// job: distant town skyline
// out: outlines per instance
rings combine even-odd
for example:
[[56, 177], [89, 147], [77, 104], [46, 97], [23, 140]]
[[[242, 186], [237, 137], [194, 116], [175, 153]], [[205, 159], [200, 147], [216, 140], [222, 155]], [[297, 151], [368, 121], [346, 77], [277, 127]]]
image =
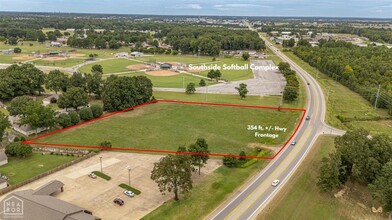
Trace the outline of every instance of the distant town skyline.
[[41, 12], [90, 13], [125, 14], [177, 15], [199, 15], [222, 16], [277, 16], [300, 17], [349, 17], [372, 18], [392, 18], [392, 0], [348, 0], [344, 1], [338, 0], [298, 0], [294, 1], [286, 0], [249, 0], [245, 2], [238, 0], [202, 0], [198, 1], [184, 0], [167, 0], [163, 1], [145, 0], [102, 0], [98, 1], [84, 0], [0, 0], [0, 11]]

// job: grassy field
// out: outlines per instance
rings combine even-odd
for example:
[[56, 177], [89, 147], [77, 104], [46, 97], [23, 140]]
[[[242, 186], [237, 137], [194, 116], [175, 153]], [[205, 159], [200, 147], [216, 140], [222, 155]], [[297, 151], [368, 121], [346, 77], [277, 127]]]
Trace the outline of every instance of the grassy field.
[[[146, 74], [142, 72], [131, 72], [133, 73], [116, 74], [114, 75], [123, 76], [136, 76], [140, 75], [145, 76], [150, 79], [151, 79], [152, 82], [154, 87], [173, 88], [184, 88], [184, 92], [185, 94], [185, 89], [188, 83], [194, 83], [196, 87], [199, 87], [199, 83], [201, 79], [202, 78], [186, 74], [180, 74], [172, 76], [153, 76]], [[210, 85], [216, 84], [216, 82], [208, 81], [207, 83]]]
[[87, 73], [91, 73], [91, 69], [93, 65], [102, 65], [104, 73], [104, 74], [117, 73], [124, 72], [128, 72], [131, 70], [127, 68], [127, 66], [136, 64], [140, 64], [138, 62], [125, 59], [111, 59], [113, 60], [108, 60], [94, 63], [86, 65], [80, 68], [79, 71], [82, 72]]
[[[312, 67], [290, 52], [284, 52], [287, 56], [298, 64], [305, 70], [313, 76], [316, 77], [319, 83], [322, 88], [327, 100], [327, 112], [326, 121], [331, 125], [343, 129], [348, 129], [348, 127], [337, 118], [338, 115], [342, 116], [346, 118], [352, 118], [371, 119], [375, 117], [388, 117], [387, 111], [382, 109], [375, 110], [371, 104], [366, 100], [356, 93], [327, 76], [320, 72], [316, 69]], [[373, 126], [371, 127], [383, 126], [380, 122], [376, 121], [372, 121]]]
[[75, 159], [75, 157], [67, 156], [61, 156], [46, 154], [48, 155], [43, 155], [40, 153], [32, 153], [34, 154], [30, 157], [22, 159], [14, 158], [12, 157], [8, 159], [9, 163], [5, 165], [0, 167], [0, 173], [6, 175], [9, 179], [10, 185], [19, 183], [52, 169]]
[[[172, 104], [166, 103], [154, 104], [86, 125], [47, 137], [40, 140], [40, 142], [55, 143], [62, 143], [86, 145], [98, 145], [104, 141], [110, 141], [114, 147], [148, 149], [162, 149], [175, 151], [181, 145], [188, 145], [194, 142], [199, 137], [205, 138], [209, 144], [212, 153], [230, 153], [237, 154], [242, 150], [248, 150], [248, 144], [253, 143], [275, 145], [279, 146], [289, 137], [299, 120], [300, 112], [253, 109], [248, 109], [228, 107], [220, 107], [193, 105]], [[273, 132], [259, 131], [259, 133], [269, 133], [280, 135], [276, 139], [263, 137], [255, 137], [255, 131], [251, 131], [247, 130], [247, 125], [278, 126], [287, 128], [287, 132]]]
[[81, 64], [85, 61], [83, 59], [75, 58], [68, 58], [70, 59], [54, 61], [40, 60], [36, 60], [29, 62], [35, 65], [41, 66], [45, 66], [62, 67], [70, 67]]
[[265, 161], [259, 161], [248, 168], [228, 168], [224, 166], [221, 167], [211, 174], [205, 177], [195, 185], [191, 192], [190, 192], [184, 196], [180, 195], [180, 201], [177, 202], [173, 200], [165, 203], [157, 209], [142, 218], [143, 220], [166, 219], [171, 220], [178, 219], [178, 220], [182, 219], [193, 220], [202, 219], [211, 212], [226, 199], [230, 197], [232, 193], [250, 177], [263, 168], [269, 163]]
[[[350, 192], [349, 196], [338, 199], [329, 193], [321, 193], [316, 185], [321, 159], [334, 150], [334, 136], [321, 136], [316, 142], [312, 150], [296, 172], [290, 180], [290, 184], [286, 185], [271, 202], [269, 206], [258, 217], [258, 219], [278, 220], [291, 219], [383, 219], [378, 215], [372, 214], [370, 208], [364, 209], [356, 203], [361, 203], [369, 206], [371, 202], [367, 201], [362, 201], [360, 198], [371, 199], [370, 193], [366, 190], [359, 186], [355, 186]], [[356, 191], [361, 188], [361, 196], [358, 196]]]

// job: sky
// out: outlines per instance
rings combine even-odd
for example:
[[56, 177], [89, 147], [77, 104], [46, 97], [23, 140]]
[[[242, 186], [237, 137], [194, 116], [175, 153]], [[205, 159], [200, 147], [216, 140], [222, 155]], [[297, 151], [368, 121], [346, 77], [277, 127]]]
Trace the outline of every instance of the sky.
[[166, 0], [162, 1], [158, 0], [0, 0], [0, 11], [17, 11], [40, 12], [64, 12], [87, 13], [134, 14], [175, 15], [201, 15], [232, 16], [276, 16], [313, 17], [353, 17], [376, 18], [392, 18], [392, 0], [249, 0], [245, 1], [235, 0]]

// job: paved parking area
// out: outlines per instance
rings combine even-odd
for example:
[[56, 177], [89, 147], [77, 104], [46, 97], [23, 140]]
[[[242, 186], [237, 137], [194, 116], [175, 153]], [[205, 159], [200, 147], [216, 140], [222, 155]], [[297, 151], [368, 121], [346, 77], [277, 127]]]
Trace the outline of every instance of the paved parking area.
[[[102, 153], [72, 166], [17, 189], [17, 191], [28, 189], [35, 189], [52, 180], [60, 180], [65, 184], [64, 188], [64, 192], [53, 195], [60, 199], [82, 207], [93, 212], [93, 214], [105, 220], [118, 219], [139, 219], [150, 212], [157, 208], [166, 201], [174, 197], [171, 192], [164, 195], [160, 193], [156, 184], [150, 179], [150, 175], [154, 162], [157, 162], [163, 156], [159, 155], [138, 154], [115, 152], [102, 152]], [[123, 189], [117, 186], [122, 183], [128, 184], [129, 179], [127, 167], [131, 167], [131, 185], [143, 192], [139, 195], [131, 198], [123, 194]], [[204, 176], [212, 172], [221, 165], [221, 160], [210, 160], [206, 167], [202, 171], [202, 175], [194, 174], [195, 183]], [[87, 176], [90, 172], [101, 170], [100, 161], [101, 156], [103, 172], [113, 178], [109, 182], [99, 177], [93, 179]], [[125, 201], [124, 206], [119, 206], [113, 203], [114, 198], [120, 198]]]

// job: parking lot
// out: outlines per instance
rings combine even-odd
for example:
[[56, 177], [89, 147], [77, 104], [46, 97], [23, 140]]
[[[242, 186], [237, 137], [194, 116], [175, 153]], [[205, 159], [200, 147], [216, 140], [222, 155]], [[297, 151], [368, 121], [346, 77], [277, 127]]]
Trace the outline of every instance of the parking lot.
[[[137, 154], [114, 152], [104, 152], [86, 160], [55, 173], [17, 189], [17, 191], [28, 189], [35, 189], [52, 180], [60, 180], [65, 184], [63, 193], [59, 192], [53, 196], [82, 207], [93, 212], [94, 215], [104, 219], [139, 219], [158, 207], [166, 201], [173, 198], [173, 193], [168, 193], [162, 196], [155, 182], [150, 179], [150, 175], [154, 162], [157, 162], [163, 156], [157, 155]], [[130, 176], [131, 184], [134, 188], [139, 189], [142, 193], [132, 198], [123, 194], [124, 190], [117, 185], [123, 183], [128, 184], [129, 178], [128, 166], [131, 168]], [[195, 181], [212, 172], [221, 165], [221, 160], [210, 160], [206, 167], [202, 171], [202, 175], [194, 174], [193, 176]], [[100, 171], [101, 167], [100, 162], [100, 157], [102, 157], [102, 169], [105, 174], [109, 175], [112, 179], [107, 181], [99, 177], [94, 179], [87, 176], [93, 171]], [[113, 203], [114, 198], [120, 198], [125, 201], [124, 205], [120, 206]]]

